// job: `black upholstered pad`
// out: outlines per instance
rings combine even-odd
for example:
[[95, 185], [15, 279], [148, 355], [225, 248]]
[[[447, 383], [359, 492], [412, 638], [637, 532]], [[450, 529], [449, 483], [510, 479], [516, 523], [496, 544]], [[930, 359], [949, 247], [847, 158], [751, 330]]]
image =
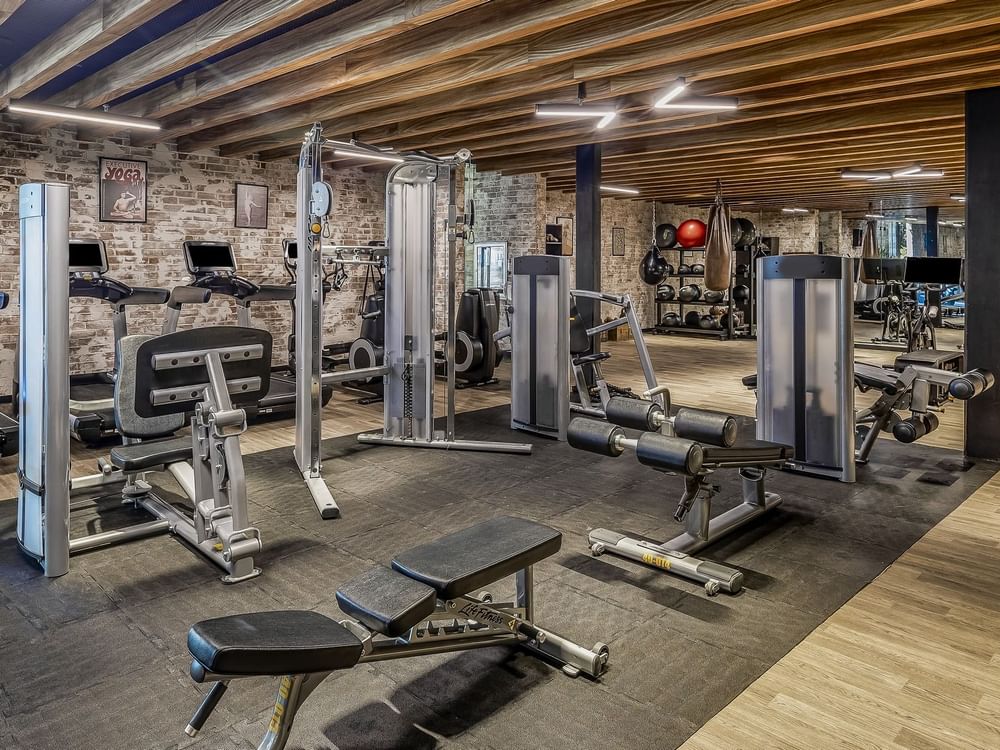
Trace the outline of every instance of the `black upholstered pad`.
[[856, 383], [866, 387], [882, 390], [892, 389], [899, 384], [899, 374], [894, 371], [883, 368], [876, 365], [860, 362], [856, 362], [855, 367], [854, 378]]
[[362, 643], [352, 633], [335, 621], [319, 613], [302, 610], [256, 612], [206, 620], [193, 625], [188, 634], [188, 647], [193, 657], [211, 672], [235, 675], [283, 675], [333, 671], [350, 667], [357, 663], [362, 653]]
[[447, 599], [465, 594], [512, 574], [554, 554], [561, 547], [561, 533], [541, 524], [515, 517], [500, 517], [483, 522], [404, 552], [393, 559], [391, 567], [405, 575], [427, 584], [435, 589], [440, 597]]
[[724, 467], [749, 466], [779, 463], [792, 458], [794, 453], [792, 447], [786, 445], [764, 441], [754, 440], [742, 440], [737, 444], [730, 448], [703, 444], [703, 466], [720, 466]]
[[337, 591], [336, 596], [342, 610], [375, 631], [391, 637], [396, 637], [404, 634], [434, 611], [437, 598], [436, 590], [427, 585], [383, 566], [378, 566], [350, 580]]
[[758, 381], [758, 377], [756, 373], [742, 377], [742, 384], [746, 387], [752, 389], [756, 389]]
[[611, 354], [608, 352], [597, 352], [597, 353], [581, 355], [573, 358], [573, 364], [577, 365], [581, 365], [605, 360], [610, 358]]
[[185, 437], [116, 446], [111, 451], [110, 455], [112, 464], [125, 472], [141, 471], [176, 462], [191, 460], [193, 451], [191, 437]]

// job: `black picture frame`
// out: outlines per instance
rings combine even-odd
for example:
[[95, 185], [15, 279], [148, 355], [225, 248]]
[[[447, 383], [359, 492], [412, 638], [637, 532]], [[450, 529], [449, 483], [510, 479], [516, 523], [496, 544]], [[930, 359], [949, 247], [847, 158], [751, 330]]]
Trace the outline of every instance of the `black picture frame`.
[[148, 206], [148, 163], [143, 160], [125, 159], [101, 156], [98, 161], [99, 221], [115, 223], [146, 223]]
[[266, 184], [236, 182], [234, 189], [234, 224], [235, 228], [258, 229], [267, 229], [268, 223], [268, 210], [269, 188]]
[[612, 256], [619, 257], [624, 257], [626, 254], [626, 236], [624, 227], [613, 227], [611, 231], [611, 242]]

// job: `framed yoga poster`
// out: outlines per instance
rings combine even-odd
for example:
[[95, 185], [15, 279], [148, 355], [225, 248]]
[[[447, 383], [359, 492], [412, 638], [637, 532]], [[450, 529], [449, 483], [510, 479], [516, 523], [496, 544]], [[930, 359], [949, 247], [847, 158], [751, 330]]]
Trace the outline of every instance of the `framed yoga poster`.
[[268, 189], [266, 185], [242, 183], [236, 183], [235, 220], [235, 228], [267, 229], [268, 220], [267, 212], [268, 200]]
[[129, 160], [99, 157], [99, 220], [103, 222], [145, 223], [147, 219], [147, 161]]
[[613, 227], [611, 231], [612, 247], [612, 256], [616, 256], [620, 257], [625, 256], [625, 243], [626, 237], [624, 227]]

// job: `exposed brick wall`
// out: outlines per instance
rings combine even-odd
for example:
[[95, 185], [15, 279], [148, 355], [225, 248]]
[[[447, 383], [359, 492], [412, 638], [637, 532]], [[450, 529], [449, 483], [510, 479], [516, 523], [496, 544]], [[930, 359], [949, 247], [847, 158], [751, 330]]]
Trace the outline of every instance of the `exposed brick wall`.
[[[71, 236], [102, 238], [107, 244], [112, 276], [132, 285], [169, 287], [188, 282], [180, 245], [186, 239], [224, 239], [233, 242], [241, 274], [257, 282], [284, 283], [288, 280], [282, 264], [281, 239], [294, 234], [296, 168], [292, 162], [268, 163], [206, 155], [178, 153], [173, 146], [133, 147], [118, 137], [98, 142], [77, 140], [75, 129], [54, 129], [38, 134], [21, 133], [11, 118], [0, 114], [0, 289], [10, 292], [13, 305], [0, 315], [0, 345], [3, 359], [0, 368], [0, 393], [8, 393], [18, 329], [17, 297], [19, 266], [18, 185], [33, 181], [57, 181], [71, 184]], [[336, 193], [332, 241], [358, 245], [384, 236], [384, 173], [353, 170], [327, 172]], [[98, 219], [98, 156], [142, 159], [148, 162], [148, 219], [146, 224], [99, 223]], [[88, 300], [71, 304], [71, 360], [73, 373], [110, 368], [112, 351], [108, 306]], [[349, 340], [359, 330], [356, 315], [364, 271], [355, 268], [347, 285], [328, 299], [325, 320], [328, 340]], [[265, 231], [234, 228], [234, 183], [238, 181], [269, 185], [268, 227]], [[285, 361], [285, 340], [292, 323], [288, 304], [266, 304], [253, 311], [256, 324], [269, 329], [275, 337], [275, 361]], [[182, 327], [235, 323], [235, 307], [221, 297], [206, 306], [193, 307], [182, 317]], [[132, 332], [157, 332], [164, 314], [161, 308], [136, 308], [129, 313]]]

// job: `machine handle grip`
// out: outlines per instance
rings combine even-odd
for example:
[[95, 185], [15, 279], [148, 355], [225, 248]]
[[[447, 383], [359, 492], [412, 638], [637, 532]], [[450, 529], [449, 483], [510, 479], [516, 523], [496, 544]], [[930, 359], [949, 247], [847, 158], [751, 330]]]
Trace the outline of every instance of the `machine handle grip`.
[[183, 304], [202, 304], [206, 303], [211, 299], [212, 293], [211, 289], [207, 288], [190, 286], [180, 286], [172, 288], [167, 303], [168, 307], [175, 310], [179, 310]]

